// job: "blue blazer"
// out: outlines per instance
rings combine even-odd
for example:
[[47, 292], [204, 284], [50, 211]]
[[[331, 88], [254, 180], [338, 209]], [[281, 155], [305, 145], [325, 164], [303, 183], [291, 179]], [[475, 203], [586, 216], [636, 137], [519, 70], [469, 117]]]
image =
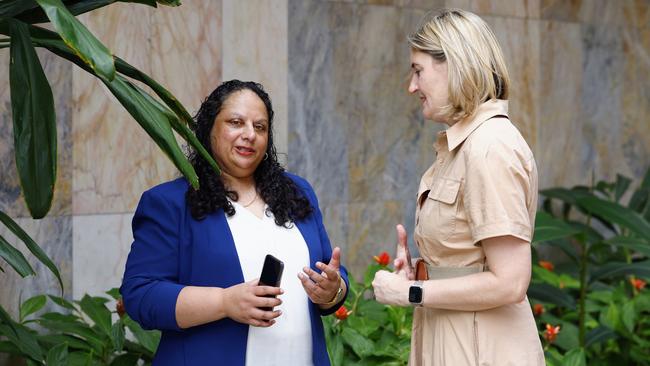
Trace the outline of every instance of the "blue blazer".
[[[153, 362], [155, 366], [172, 365], [245, 365], [248, 325], [236, 322], [228, 318], [202, 325], [184, 329], [178, 327], [175, 316], [175, 307], [178, 294], [184, 286], [212, 286], [224, 288], [244, 282], [243, 276], [233, 238], [222, 209], [199, 221], [193, 219], [185, 199], [188, 184], [184, 177], [153, 187], [142, 195], [132, 223], [134, 239], [127, 261], [122, 285], [120, 289], [127, 313], [145, 329], [158, 329], [162, 331], [162, 337]], [[314, 270], [316, 261], [328, 263], [331, 258], [332, 248], [322, 221], [322, 217], [314, 191], [305, 179], [286, 173], [299, 187], [314, 209], [308, 217], [295, 223], [307, 243], [310, 257], [310, 265]], [[323, 327], [320, 316], [332, 314], [343, 301], [325, 312], [310, 301], [309, 309], [311, 324], [313, 359], [314, 366], [330, 365], [326, 347]], [[341, 274], [349, 288], [346, 269], [341, 266]]]

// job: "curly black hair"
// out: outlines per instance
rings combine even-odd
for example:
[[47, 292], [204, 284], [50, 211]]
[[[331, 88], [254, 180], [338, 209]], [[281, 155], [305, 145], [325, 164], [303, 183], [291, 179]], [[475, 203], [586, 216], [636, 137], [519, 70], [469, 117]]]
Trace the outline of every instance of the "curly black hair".
[[[275, 223], [279, 226], [290, 227], [292, 221], [303, 219], [313, 211], [310, 203], [293, 180], [284, 174], [284, 170], [278, 162], [276, 149], [274, 145], [272, 123], [274, 114], [270, 98], [261, 85], [254, 82], [246, 82], [238, 80], [231, 80], [222, 83], [204, 100], [194, 118], [195, 124], [192, 128], [198, 140], [213, 157], [210, 134], [217, 116], [220, 112], [223, 105], [230, 95], [238, 91], [249, 90], [255, 93], [263, 102], [267, 110], [269, 126], [268, 131], [268, 144], [265, 158], [255, 170], [254, 175], [258, 193], [268, 206], [275, 218]], [[198, 175], [201, 187], [196, 191], [190, 186], [186, 193], [186, 200], [189, 206], [192, 217], [197, 220], [202, 220], [208, 215], [222, 208], [229, 217], [237, 212], [228, 198], [234, 201], [238, 200], [237, 192], [228, 190], [219, 176], [202, 156], [190, 146], [189, 151], [189, 159]]]

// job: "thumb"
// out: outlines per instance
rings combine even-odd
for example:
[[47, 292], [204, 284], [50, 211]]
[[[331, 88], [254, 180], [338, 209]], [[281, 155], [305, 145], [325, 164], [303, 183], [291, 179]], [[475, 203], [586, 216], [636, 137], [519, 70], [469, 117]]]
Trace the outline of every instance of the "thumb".
[[341, 250], [339, 247], [335, 247], [332, 253], [332, 257], [330, 261], [329, 260], [329, 265], [333, 267], [338, 270], [340, 266], [340, 262]]
[[398, 246], [402, 248], [402, 249], [406, 249], [407, 247], [407, 234], [405, 229], [402, 224], [397, 224], [396, 227], [397, 234]]

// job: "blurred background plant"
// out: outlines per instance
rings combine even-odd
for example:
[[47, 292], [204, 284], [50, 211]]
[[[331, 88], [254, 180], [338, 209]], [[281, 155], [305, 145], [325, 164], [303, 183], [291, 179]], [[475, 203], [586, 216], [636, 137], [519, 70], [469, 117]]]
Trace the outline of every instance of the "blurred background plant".
[[650, 168], [636, 189], [631, 193], [632, 180], [619, 174], [614, 182], [597, 181], [590, 187], [554, 188], [542, 190], [543, 211], [538, 212], [534, 241], [533, 272], [532, 282], [528, 292], [545, 347], [548, 365], [650, 365], [650, 294], [645, 288], [650, 275]]
[[381, 304], [375, 301], [372, 294], [372, 281], [376, 272], [381, 269], [389, 270], [390, 256], [386, 251], [373, 258], [375, 262], [367, 267], [362, 282], [357, 282], [350, 274], [350, 293], [344, 305], [337, 310], [334, 317], [323, 317], [326, 332], [327, 344], [331, 362], [333, 366], [346, 365], [406, 365], [409, 357], [412, 319], [413, 313], [412, 308], [389, 306]]
[[[0, 352], [12, 355], [18, 361], [27, 365], [70, 366], [100, 365], [119, 366], [150, 365], [160, 339], [160, 331], [145, 331], [125, 314], [119, 295], [118, 289], [114, 288], [107, 292], [117, 303], [116, 310], [109, 310], [108, 305], [110, 298], [85, 296], [79, 301], [70, 302], [60, 297], [52, 295], [38, 295], [27, 300], [21, 304], [19, 319], [15, 321], [0, 307], [0, 335], [7, 339], [0, 341]], [[49, 300], [58, 306], [61, 311], [55, 312], [46, 312], [34, 317], [34, 314], [42, 309]]]

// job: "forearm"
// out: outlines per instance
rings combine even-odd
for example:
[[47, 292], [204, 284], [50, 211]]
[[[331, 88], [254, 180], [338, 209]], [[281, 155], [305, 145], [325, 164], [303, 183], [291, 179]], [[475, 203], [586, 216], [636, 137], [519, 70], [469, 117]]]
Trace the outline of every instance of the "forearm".
[[207, 287], [187, 286], [182, 289], [177, 299], [175, 312], [178, 325], [181, 328], [187, 328], [219, 320], [227, 317], [225, 303], [225, 289], [214, 287]]
[[447, 279], [425, 281], [423, 285], [424, 289], [423, 306], [434, 308], [467, 311], [479, 311], [519, 302], [524, 299], [530, 278], [519, 278], [499, 277], [492, 272], [488, 271], [466, 276]]

